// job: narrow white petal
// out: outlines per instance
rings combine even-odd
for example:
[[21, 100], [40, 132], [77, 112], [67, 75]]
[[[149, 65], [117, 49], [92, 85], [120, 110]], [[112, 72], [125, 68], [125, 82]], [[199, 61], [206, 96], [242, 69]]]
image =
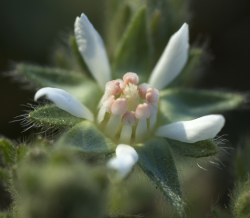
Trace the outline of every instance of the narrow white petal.
[[61, 109], [66, 111], [71, 114], [77, 117], [88, 119], [88, 120], [93, 121], [94, 119], [92, 112], [85, 106], [75, 98], [65, 91], [61, 89], [47, 87], [41, 89], [36, 92], [34, 99], [36, 101], [40, 98], [44, 96], [49, 100], [56, 104], [55, 105]]
[[134, 148], [129, 145], [123, 144], [119, 144], [116, 149], [116, 153], [117, 157], [118, 157], [124, 154], [128, 155], [132, 155], [136, 163], [138, 160], [138, 155]]
[[100, 36], [93, 26], [85, 15], [86, 14], [82, 14], [81, 17], [77, 17], [75, 23], [75, 30], [74, 28], [77, 44], [78, 44], [78, 48], [87, 65], [93, 76], [99, 84], [102, 89], [104, 90], [105, 86], [106, 83], [111, 80], [111, 76], [110, 67], [104, 44]]
[[193, 143], [199, 141], [208, 139], [213, 138], [218, 134], [224, 125], [225, 121], [225, 118], [221, 115], [209, 115], [201, 117], [200, 118], [189, 121], [178, 122], [162, 126], [157, 129], [155, 135], [189, 143]]
[[155, 88], [159, 90], [161, 90], [173, 80], [181, 71], [187, 62], [188, 56], [189, 42], [188, 44], [189, 38], [189, 33], [188, 26], [185, 22], [180, 29], [171, 37], [164, 51], [152, 72], [149, 81], [150, 86]]
[[117, 170], [119, 174], [119, 177], [123, 179], [124, 178], [127, 176], [132, 169], [135, 163], [135, 162], [132, 156], [128, 155], [122, 155], [118, 157], [114, 157], [110, 159], [107, 165], [109, 168]]
[[138, 155], [134, 148], [128, 145], [122, 144], [121, 144], [117, 146], [116, 151], [116, 157], [111, 158], [108, 163], [107, 166], [112, 169], [114, 169], [118, 171], [120, 177], [122, 178], [126, 177], [133, 167], [138, 160]]

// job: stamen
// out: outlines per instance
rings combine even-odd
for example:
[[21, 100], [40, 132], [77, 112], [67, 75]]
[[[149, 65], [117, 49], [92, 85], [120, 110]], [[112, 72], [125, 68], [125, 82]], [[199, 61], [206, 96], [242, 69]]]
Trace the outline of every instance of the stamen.
[[122, 121], [123, 125], [124, 123], [121, 133], [120, 138], [120, 142], [126, 143], [130, 143], [132, 135], [132, 125], [133, 127], [136, 123], [136, 119], [135, 114], [133, 111], [127, 111], [123, 116], [121, 121]]
[[139, 94], [142, 99], [146, 99], [146, 97], [147, 89], [150, 88], [149, 84], [145, 83], [142, 83], [142, 84], [138, 86], [138, 88]]
[[126, 99], [122, 98], [118, 98], [112, 103], [111, 107], [111, 111], [112, 115], [109, 120], [107, 124], [105, 129], [105, 133], [110, 137], [114, 137], [117, 132], [120, 125], [121, 117], [122, 115], [126, 113], [127, 102]]
[[135, 116], [138, 120], [139, 118], [138, 124], [136, 129], [135, 138], [136, 141], [140, 141], [141, 140], [146, 136], [147, 132], [147, 120], [150, 116], [151, 115], [149, 105], [148, 103], [144, 103], [139, 105], [138, 106], [135, 113]]
[[126, 84], [125, 90], [124, 88], [122, 95], [121, 93], [121, 98], [125, 98], [127, 101], [127, 110], [130, 111], [135, 111], [140, 101], [140, 99], [138, 91], [137, 86], [131, 83], [130, 82], [127, 86]]
[[139, 80], [139, 79], [138, 75], [134, 73], [129, 72], [127, 73], [123, 76], [123, 80], [126, 85], [128, 85], [130, 83], [136, 85], [138, 84]]
[[105, 94], [108, 96], [113, 95], [117, 95], [121, 93], [120, 82], [116, 80], [111, 80], [113, 81], [108, 81], [110, 82], [106, 83], [105, 90]]
[[105, 108], [106, 112], [110, 112], [109, 113], [111, 112], [111, 107], [114, 101], [115, 101], [115, 97], [115, 96], [113, 95], [109, 96], [105, 101], [104, 99], [103, 106]]
[[151, 114], [150, 119], [150, 124], [149, 122], [150, 127], [149, 127], [151, 131], [155, 125], [157, 120], [158, 104], [157, 102], [153, 104], [149, 103], [150, 111]]
[[149, 101], [147, 102], [154, 103], [158, 102], [160, 95], [159, 91], [157, 89], [153, 88], [148, 88], [147, 91], [146, 95], [146, 99]]
[[127, 102], [125, 98], [120, 98], [116, 99], [112, 104], [111, 107], [111, 113], [117, 115], [122, 115], [126, 113]]

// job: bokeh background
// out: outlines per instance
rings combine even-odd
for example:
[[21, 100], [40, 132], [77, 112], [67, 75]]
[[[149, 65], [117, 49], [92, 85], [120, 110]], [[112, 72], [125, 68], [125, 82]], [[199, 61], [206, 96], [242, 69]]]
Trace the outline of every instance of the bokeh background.
[[[186, 20], [190, 27], [190, 40], [191, 44], [206, 45], [207, 53], [209, 58], [200, 63], [203, 70], [201, 73], [199, 82], [196, 88], [211, 89], [219, 89], [243, 92], [249, 92], [250, 86], [250, 1], [246, 0], [186, 0]], [[42, 0], [38, 1], [28, 0], [0, 0], [0, 72], [5, 72], [12, 71], [14, 63], [25, 62], [36, 64], [43, 66], [50, 66], [51, 62], [51, 52], [64, 32], [73, 31], [73, 26], [76, 16], [78, 16], [83, 12], [88, 16], [92, 23], [101, 35], [104, 36], [103, 19], [105, 12], [105, 0], [73, 0], [69, 1], [65, 0]], [[4, 73], [0, 77], [0, 134], [13, 139], [22, 140], [28, 136], [29, 132], [20, 133], [23, 130], [19, 122], [9, 123], [15, 119], [14, 117], [24, 113], [26, 103], [31, 103], [34, 95], [34, 93], [18, 83]], [[228, 158], [221, 157], [228, 170], [213, 169], [213, 174], [202, 171], [194, 173], [196, 176], [189, 180], [184, 187], [200, 194], [193, 198], [193, 206], [201, 204], [200, 198], [204, 195], [200, 215], [201, 218], [209, 210], [212, 201], [214, 202], [219, 199], [220, 203], [226, 208], [228, 204], [228, 195], [229, 191], [234, 185], [233, 175], [230, 175], [230, 167], [232, 167], [232, 161]], [[237, 115], [240, 114], [238, 121], [231, 119], [233, 115], [229, 114], [229, 119], [228, 123], [235, 126], [235, 129], [225, 127], [224, 132], [241, 131], [240, 126], [247, 123], [250, 119], [249, 114], [244, 110], [233, 112]], [[189, 187], [190, 183], [194, 185]]]

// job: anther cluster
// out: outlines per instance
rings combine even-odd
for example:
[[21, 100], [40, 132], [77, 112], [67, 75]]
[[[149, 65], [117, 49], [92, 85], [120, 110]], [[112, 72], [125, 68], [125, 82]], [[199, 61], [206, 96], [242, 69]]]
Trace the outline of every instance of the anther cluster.
[[[129, 72], [123, 76], [123, 80], [119, 79], [110, 81], [106, 84], [105, 89], [105, 93], [101, 101], [101, 105], [97, 119], [99, 124], [108, 117], [108, 121], [106, 123], [104, 128], [104, 132], [111, 138], [116, 138], [122, 143], [130, 143], [132, 139], [137, 142], [144, 139], [149, 131], [155, 126], [157, 117], [159, 95], [159, 91], [145, 83], [138, 85], [139, 79], [138, 75], [134, 73]], [[110, 113], [109, 116], [105, 117], [106, 113]]]

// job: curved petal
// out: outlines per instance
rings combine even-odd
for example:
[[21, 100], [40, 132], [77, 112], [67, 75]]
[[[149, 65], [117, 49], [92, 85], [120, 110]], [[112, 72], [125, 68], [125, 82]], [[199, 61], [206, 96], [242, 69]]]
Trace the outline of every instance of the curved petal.
[[225, 121], [225, 118], [221, 115], [208, 115], [206, 116], [200, 117], [200, 118], [189, 121], [178, 122], [162, 126], [157, 129], [155, 135], [158, 136], [164, 137], [176, 140], [183, 142], [192, 143], [199, 141], [208, 139], [213, 138], [218, 134], [224, 125]]
[[106, 83], [111, 80], [111, 76], [110, 67], [104, 44], [100, 36], [89, 21], [85, 14], [82, 14], [81, 17], [77, 17], [75, 22], [75, 26], [74, 30], [78, 47], [79, 50], [87, 65], [93, 76], [96, 80], [102, 89], [104, 90], [105, 86]]
[[77, 117], [88, 119], [88, 120], [93, 121], [94, 119], [92, 112], [78, 100], [65, 91], [61, 89], [47, 87], [41, 89], [36, 92], [34, 99], [36, 101], [41, 97], [45, 96], [48, 100], [52, 101], [55, 105], [61, 109], [66, 111], [71, 114]]
[[151, 86], [159, 90], [161, 90], [173, 80], [181, 71], [187, 62], [188, 56], [189, 42], [188, 44], [189, 38], [189, 33], [188, 26], [185, 22], [180, 29], [171, 37], [164, 51], [159, 60], [154, 68], [152, 73], [151, 74], [149, 81], [150, 86]]
[[123, 144], [120, 144], [116, 149], [116, 157], [111, 158], [108, 163], [107, 165], [109, 168], [117, 170], [120, 178], [125, 178], [130, 172], [135, 164], [138, 160], [138, 155], [134, 148], [131, 147], [131, 146]]

